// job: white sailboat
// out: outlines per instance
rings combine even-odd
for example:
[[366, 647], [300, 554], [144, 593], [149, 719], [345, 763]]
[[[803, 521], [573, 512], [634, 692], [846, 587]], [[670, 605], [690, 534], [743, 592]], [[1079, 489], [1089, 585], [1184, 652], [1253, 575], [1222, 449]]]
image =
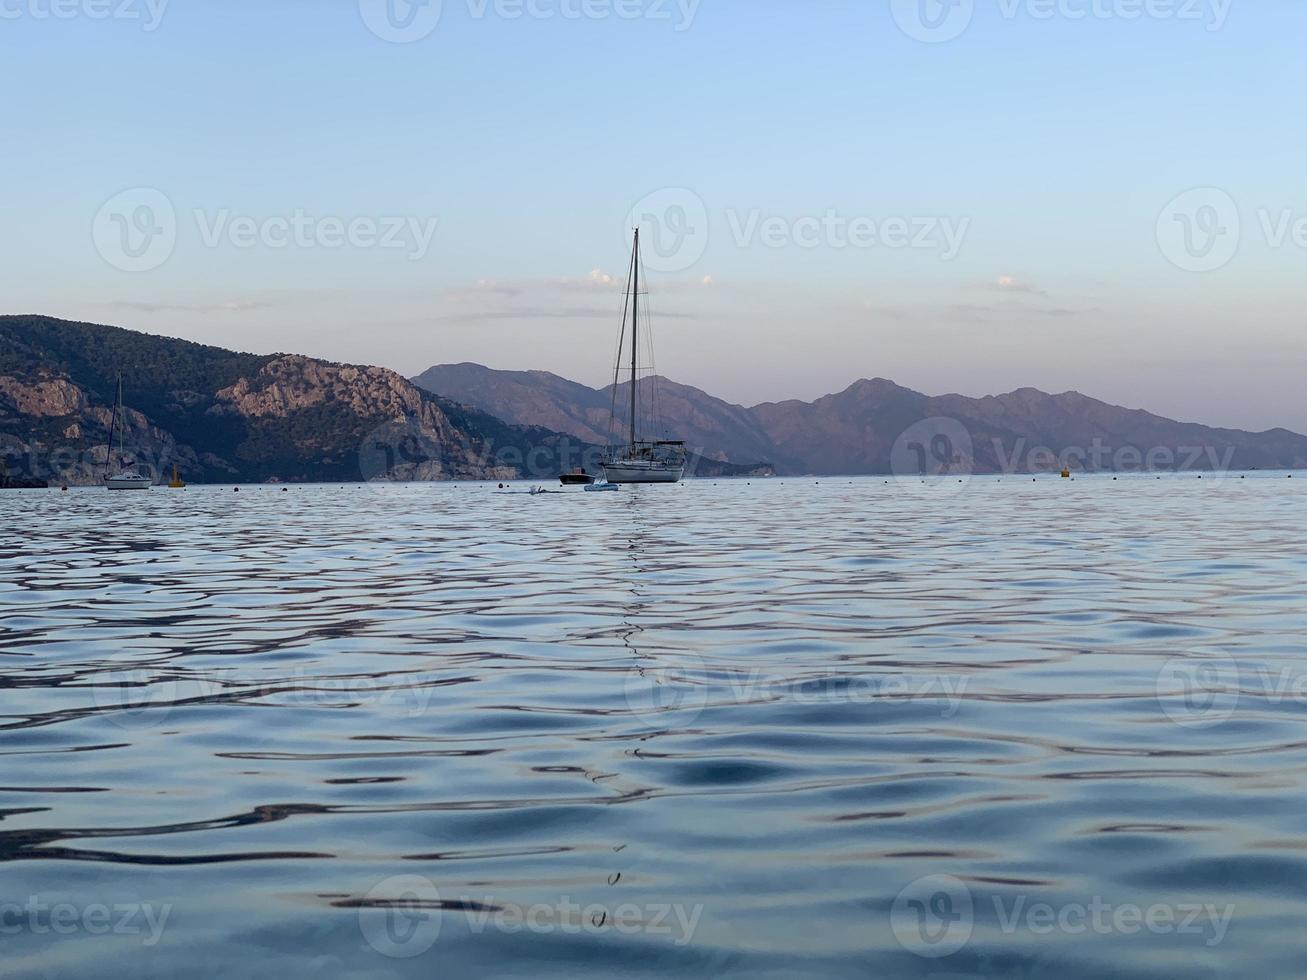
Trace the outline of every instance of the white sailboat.
[[[123, 441], [126, 433], [126, 423], [123, 401], [122, 374], [118, 378], [116, 399], [111, 422], [106, 460], [107, 472], [103, 478], [105, 486], [111, 490], [148, 490], [152, 485], [152, 478], [142, 474], [129, 456], [121, 455], [124, 451]], [[118, 439], [118, 451], [121, 457], [115, 461], [114, 448], [115, 435], [119, 434], [119, 425], [123, 428]]]
[[[640, 233], [638, 227], [635, 231], [630, 269], [628, 299], [623, 317], [622, 340], [626, 339], [626, 312], [630, 311], [630, 413], [627, 444], [623, 447], [611, 447], [603, 465], [606, 477], [610, 484], [680, 483], [685, 470], [685, 444], [681, 441], [641, 439], [639, 429], [641, 394], [639, 367], [640, 274], [641, 268]], [[616, 430], [618, 381], [622, 368], [623, 343], [619, 343], [618, 359], [613, 388], [612, 430]], [[650, 377], [647, 382], [652, 392], [650, 400], [651, 409], [657, 425], [656, 377]]]

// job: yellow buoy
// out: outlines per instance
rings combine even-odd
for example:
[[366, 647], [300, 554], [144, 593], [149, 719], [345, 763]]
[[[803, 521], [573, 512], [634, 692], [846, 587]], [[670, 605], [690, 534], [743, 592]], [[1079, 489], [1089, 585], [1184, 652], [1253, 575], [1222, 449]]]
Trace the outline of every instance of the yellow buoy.
[[173, 471], [173, 476], [171, 482], [167, 485], [171, 488], [183, 488], [186, 486], [179, 476], [177, 464], [174, 462]]
[[1071, 478], [1071, 471], [1068, 469], [1063, 469], [1060, 476], [1064, 479], [1068, 479]]

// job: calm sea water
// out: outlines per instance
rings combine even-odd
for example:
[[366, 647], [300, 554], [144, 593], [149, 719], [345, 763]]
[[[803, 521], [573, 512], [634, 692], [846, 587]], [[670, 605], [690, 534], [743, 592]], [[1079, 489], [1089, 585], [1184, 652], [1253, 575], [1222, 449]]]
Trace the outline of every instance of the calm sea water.
[[534, 497], [478, 485], [198, 488], [117, 495], [98, 490], [0, 493], [0, 975], [162, 977], [212, 970], [232, 976], [1117, 976], [1300, 976], [1307, 897], [1307, 480], [1257, 473], [1241, 478], [977, 478], [964, 485], [839, 479], [737, 482]]

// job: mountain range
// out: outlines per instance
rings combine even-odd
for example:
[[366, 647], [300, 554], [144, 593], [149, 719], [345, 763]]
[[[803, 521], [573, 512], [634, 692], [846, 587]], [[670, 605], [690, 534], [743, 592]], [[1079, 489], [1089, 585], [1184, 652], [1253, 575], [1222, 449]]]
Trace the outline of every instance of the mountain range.
[[[106, 469], [106, 445], [117, 379], [124, 376], [126, 445], [135, 459], [163, 479], [175, 467], [192, 482], [548, 479], [579, 465], [597, 471], [615, 398], [623, 405], [626, 387], [596, 389], [544, 372], [506, 372], [469, 364], [435, 366], [411, 382], [388, 368], [333, 363], [296, 354], [249, 354], [107, 326], [26, 315], [0, 317], [0, 487], [36, 482], [95, 483]], [[1047, 469], [1036, 447], [1057, 455], [1079, 446], [1091, 455], [1070, 465], [1085, 469], [1159, 468], [1218, 469], [1307, 467], [1307, 438], [1283, 429], [1254, 433], [1175, 422], [1144, 411], [1117, 407], [1074, 392], [1052, 395], [1028, 388], [995, 397], [928, 396], [883, 380], [866, 380], [812, 402], [789, 401], [739, 407], [692, 387], [659, 379], [660, 409], [668, 434], [686, 440], [693, 451], [688, 472], [697, 476], [901, 473], [932, 455], [972, 473]]]
[[[1266, 469], [1307, 467], [1307, 438], [1283, 428], [1257, 433], [1178, 422], [1138, 409], [1123, 408], [1074, 392], [1049, 394], [1031, 387], [981, 399], [957, 395], [928, 396], [883, 379], [859, 380], [843, 391], [808, 402], [794, 400], [747, 406], [734, 405], [698, 389], [659, 378], [659, 405], [665, 426], [709, 457], [743, 463], [766, 461], [780, 474], [898, 474], [919, 464], [913, 439], [933, 443], [946, 434], [955, 465], [976, 473], [1023, 472], [1069, 467], [1082, 470]], [[543, 371], [509, 372], [466, 363], [434, 366], [413, 379], [417, 385], [516, 423], [541, 425], [588, 440], [605, 440], [614, 388], [594, 389]], [[617, 405], [623, 404], [624, 385], [617, 390]]]

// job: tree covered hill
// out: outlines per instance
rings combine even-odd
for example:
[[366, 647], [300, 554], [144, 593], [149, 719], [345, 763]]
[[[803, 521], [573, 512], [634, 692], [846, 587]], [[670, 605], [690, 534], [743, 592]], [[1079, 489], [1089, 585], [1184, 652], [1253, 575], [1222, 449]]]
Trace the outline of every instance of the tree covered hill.
[[581, 440], [537, 427], [509, 425], [487, 413], [420, 390], [394, 372], [380, 368], [336, 364], [296, 355], [254, 355], [102, 325], [64, 321], [42, 316], [0, 316], [0, 447], [11, 474], [77, 483], [97, 482], [102, 472], [118, 373], [124, 382], [128, 450], [159, 477], [169, 474], [174, 462], [189, 481], [311, 481], [377, 479], [543, 479], [582, 462], [588, 448]]

